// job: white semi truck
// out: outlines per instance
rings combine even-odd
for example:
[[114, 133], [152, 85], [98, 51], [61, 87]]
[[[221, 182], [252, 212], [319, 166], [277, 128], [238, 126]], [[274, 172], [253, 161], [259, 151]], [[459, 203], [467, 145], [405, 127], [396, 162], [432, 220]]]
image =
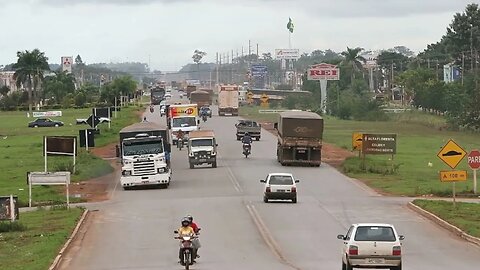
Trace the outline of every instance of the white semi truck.
[[124, 128], [120, 132], [120, 146], [117, 152], [117, 156], [121, 157], [122, 165], [122, 173], [120, 179], [121, 184], [124, 189], [129, 189], [136, 186], [146, 186], [151, 185], [168, 187], [171, 180], [171, 171], [168, 160], [170, 151], [170, 145], [167, 134], [167, 128], [153, 123], [145, 122], [134, 124]]
[[172, 141], [175, 146], [177, 139], [177, 134], [179, 130], [182, 130], [185, 135], [185, 139], [187, 139], [189, 132], [198, 130], [199, 128], [200, 121], [198, 117], [198, 108], [197, 104], [175, 104], [169, 106], [168, 110], [167, 119], [170, 130], [171, 128]]

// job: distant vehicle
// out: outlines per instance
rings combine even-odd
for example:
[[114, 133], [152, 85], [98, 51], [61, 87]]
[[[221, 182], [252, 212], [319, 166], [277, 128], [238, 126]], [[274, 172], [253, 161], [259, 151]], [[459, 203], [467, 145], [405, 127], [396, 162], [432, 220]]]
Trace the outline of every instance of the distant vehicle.
[[218, 115], [221, 116], [231, 115], [232, 116], [238, 116], [238, 110], [239, 104], [238, 95], [239, 87], [236, 85], [220, 85], [218, 96]]
[[255, 140], [259, 141], [261, 137], [261, 125], [254, 121], [248, 120], [239, 120], [239, 121], [236, 125], [235, 123], [236, 131], [236, 138], [237, 140], [241, 140], [245, 133], [248, 132], [252, 138], [257, 139]]
[[[84, 124], [88, 124], [87, 121], [89, 119], [85, 118], [80, 118], [82, 119], [76, 119], [76, 123], [77, 125]], [[100, 119], [99, 117], [100, 123], [107, 123], [111, 121], [109, 118], [104, 117], [100, 117]]]
[[382, 268], [396, 270], [402, 270], [402, 244], [400, 241], [404, 239], [404, 236], [398, 235], [393, 225], [389, 224], [371, 223], [352, 224], [346, 235], [338, 235], [337, 238], [343, 241], [342, 256], [342, 270], [353, 270], [353, 268]]
[[168, 93], [165, 93], [165, 98], [171, 98], [172, 96], [170, 92], [166, 92]]
[[214, 131], [210, 130], [201, 130], [197, 131], [192, 131], [189, 133], [188, 148], [188, 153], [190, 169], [193, 169], [195, 165], [207, 164], [211, 164], [213, 169], [217, 167], [217, 145], [215, 137]]
[[202, 106], [200, 109], [200, 114], [202, 115], [204, 114], [211, 118], [212, 116], [212, 111], [210, 107], [206, 106]]
[[193, 103], [197, 104], [199, 106], [208, 106], [212, 105], [212, 96], [211, 92], [207, 91], [200, 90], [196, 90], [196, 91], [191, 92], [189, 98], [190, 98], [190, 102]]
[[160, 109], [160, 116], [164, 116], [166, 112], [166, 106], [161, 106]]
[[165, 88], [159, 87], [161, 86], [156, 86], [156, 87], [151, 89], [151, 104], [155, 105], [159, 105], [161, 101], [165, 98]]
[[49, 118], [40, 118], [28, 123], [28, 127], [35, 127], [33, 128], [40, 127], [55, 127], [64, 126], [64, 123], [60, 121], [52, 120]]
[[274, 199], [291, 200], [293, 204], [297, 202], [297, 189], [296, 184], [299, 180], [294, 179], [293, 175], [289, 173], [271, 173], [267, 175], [266, 179], [261, 179], [260, 182], [265, 184], [264, 189], [264, 193], [263, 202], [268, 203], [270, 199]]

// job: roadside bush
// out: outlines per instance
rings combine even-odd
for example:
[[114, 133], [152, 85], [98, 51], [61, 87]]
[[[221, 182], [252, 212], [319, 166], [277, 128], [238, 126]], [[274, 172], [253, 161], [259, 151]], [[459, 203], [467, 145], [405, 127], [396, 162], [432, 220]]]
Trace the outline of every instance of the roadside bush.
[[0, 233], [11, 232], [16, 232], [23, 231], [27, 230], [27, 227], [21, 223], [19, 222], [0, 222]]

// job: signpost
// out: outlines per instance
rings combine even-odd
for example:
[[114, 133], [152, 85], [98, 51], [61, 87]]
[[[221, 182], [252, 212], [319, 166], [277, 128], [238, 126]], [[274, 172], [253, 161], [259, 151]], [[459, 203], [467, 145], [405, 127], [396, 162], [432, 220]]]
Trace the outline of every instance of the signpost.
[[29, 187], [29, 207], [33, 206], [32, 205], [32, 185], [66, 185], [66, 201], [68, 209], [69, 207], [69, 192], [70, 176], [70, 172], [53, 172], [55, 173], [47, 172], [29, 172], [27, 175], [28, 179], [27, 179]]
[[353, 150], [358, 150], [360, 155], [362, 150], [363, 140], [363, 135], [362, 133], [354, 132], [352, 135], [352, 146]]
[[468, 157], [467, 158], [469, 167], [473, 170], [473, 190], [474, 194], [477, 194], [477, 171], [480, 167], [480, 151], [478, 150], [472, 150], [468, 155]]
[[18, 198], [19, 197], [11, 195], [9, 196], [0, 196], [0, 221], [3, 220], [9, 220], [12, 222], [19, 219], [19, 215]]
[[365, 168], [365, 156], [368, 154], [373, 154], [377, 155], [386, 154], [391, 154], [391, 160], [392, 172], [394, 169], [394, 156], [396, 153], [397, 138], [397, 134], [362, 134], [361, 147], [361, 153], [363, 157], [362, 162], [363, 168]]
[[253, 103], [253, 99], [254, 95], [250, 90], [247, 94], [247, 101], [250, 105], [251, 104]]
[[262, 94], [262, 96], [260, 98], [261, 102], [261, 106], [264, 107], [268, 107], [269, 103], [268, 104], [269, 99], [268, 95], [264, 94]]
[[299, 49], [275, 49], [275, 58], [278, 60], [283, 60], [281, 59], [290, 60], [298, 60], [300, 57], [300, 53]]
[[32, 112], [32, 116], [35, 118], [42, 117], [58, 117], [62, 116], [62, 111], [49, 111], [45, 112]]
[[452, 182], [453, 204], [456, 208], [456, 181], [466, 181], [467, 175], [467, 171], [456, 171], [454, 170], [465, 156], [467, 154], [464, 149], [451, 139], [442, 147], [442, 149], [437, 153], [437, 157], [438, 157], [454, 171], [440, 171], [440, 180], [443, 182]]
[[44, 136], [44, 145], [43, 143], [44, 151], [44, 171], [47, 172], [47, 155], [62, 155], [73, 156], [73, 172], [75, 172], [76, 161], [77, 149], [76, 150], [77, 144], [77, 136]]
[[320, 63], [322, 64], [313, 65], [308, 69], [307, 74], [307, 80], [316, 80], [320, 81], [321, 91], [321, 108], [323, 113], [326, 114], [326, 103], [327, 93], [326, 95], [327, 82], [330, 80], [339, 80], [340, 76], [340, 72], [339, 68], [335, 65], [328, 64], [324, 63]]

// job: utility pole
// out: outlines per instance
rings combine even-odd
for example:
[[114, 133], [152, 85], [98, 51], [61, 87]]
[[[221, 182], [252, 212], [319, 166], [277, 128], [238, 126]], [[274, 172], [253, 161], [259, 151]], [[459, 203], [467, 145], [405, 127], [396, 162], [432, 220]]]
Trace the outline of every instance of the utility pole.
[[464, 85], [464, 81], [465, 67], [465, 55], [463, 51], [462, 54], [462, 72], [461, 77], [462, 75], [461, 81], [462, 85]]
[[257, 42], [256, 47], [256, 52], [258, 58], [259, 56], [259, 45]]
[[219, 83], [219, 55], [217, 51], [216, 56], [216, 84], [218, 87]]

